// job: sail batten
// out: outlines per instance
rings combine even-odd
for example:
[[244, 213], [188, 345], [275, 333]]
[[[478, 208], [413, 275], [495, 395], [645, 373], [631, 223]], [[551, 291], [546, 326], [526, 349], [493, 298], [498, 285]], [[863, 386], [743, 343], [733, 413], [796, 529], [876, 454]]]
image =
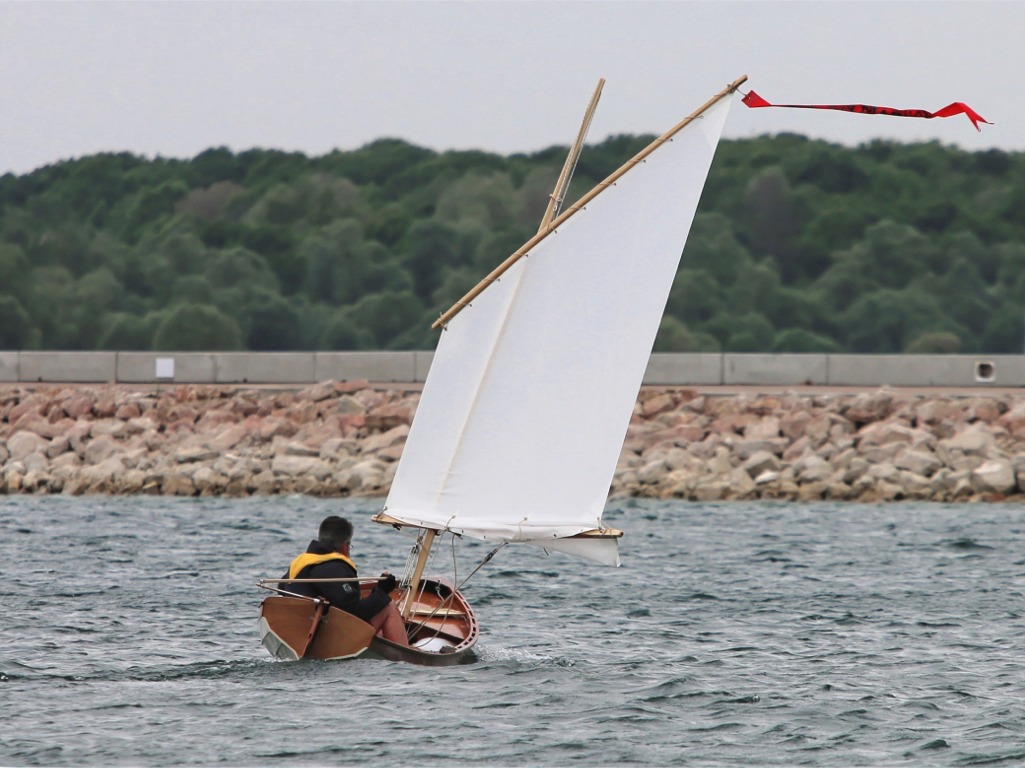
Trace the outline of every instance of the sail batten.
[[488, 540], [520, 541], [608, 562], [618, 562], [615, 539], [569, 539], [586, 531], [602, 528], [602, 513], [643, 374], [730, 102], [725, 93], [703, 111], [702, 116], [633, 160], [633, 166], [588, 200], [585, 208], [565, 212], [545, 235], [528, 241], [529, 257], [516, 260], [461, 312], [447, 319], [386, 504], [387, 515], [411, 525], [447, 530]]

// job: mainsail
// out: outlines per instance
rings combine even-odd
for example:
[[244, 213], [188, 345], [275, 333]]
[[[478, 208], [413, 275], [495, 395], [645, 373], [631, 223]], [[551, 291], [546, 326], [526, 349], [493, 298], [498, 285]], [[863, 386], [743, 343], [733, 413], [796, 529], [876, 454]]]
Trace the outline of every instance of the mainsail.
[[561, 215], [502, 276], [449, 321], [444, 328], [384, 510], [388, 516], [405, 524], [500, 542], [519, 541], [618, 565], [617, 539], [600, 537], [569, 538], [602, 527], [602, 514], [646, 365], [735, 87], [742, 79], [710, 101], [698, 118], [686, 121], [656, 142], [657, 147], [610, 184]]

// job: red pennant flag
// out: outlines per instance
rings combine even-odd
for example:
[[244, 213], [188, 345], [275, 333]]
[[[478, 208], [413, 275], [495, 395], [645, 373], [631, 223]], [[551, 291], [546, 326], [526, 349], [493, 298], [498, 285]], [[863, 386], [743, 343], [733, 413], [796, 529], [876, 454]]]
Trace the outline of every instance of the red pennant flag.
[[752, 90], [741, 101], [750, 108], [771, 107], [837, 110], [865, 114], [878, 114], [905, 117], [913, 117], [929, 119], [937, 117], [947, 117], [960, 114], [965, 114], [973, 124], [977, 131], [981, 131], [980, 123], [993, 124], [984, 119], [967, 105], [962, 102], [955, 102], [935, 112], [918, 109], [900, 109], [862, 104], [834, 105], [780, 104], [771, 104]]

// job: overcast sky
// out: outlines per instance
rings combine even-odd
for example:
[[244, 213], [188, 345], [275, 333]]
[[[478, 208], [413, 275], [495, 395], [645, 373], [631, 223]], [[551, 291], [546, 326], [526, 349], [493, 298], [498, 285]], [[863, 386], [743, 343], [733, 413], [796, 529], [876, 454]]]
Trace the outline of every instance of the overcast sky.
[[864, 103], [935, 111], [953, 101], [964, 101], [994, 124], [977, 133], [965, 117], [927, 120], [779, 109], [750, 109], [735, 102], [724, 135], [734, 139], [787, 131], [854, 145], [877, 137], [905, 142], [936, 140], [968, 149], [1025, 150], [1025, 100], [1020, 97], [1025, 60], [1025, 2], [850, 1], [562, 2], [18, 2], [0, 0], [0, 172], [24, 173], [55, 161], [106, 151], [128, 151], [147, 156], [190, 157], [212, 146], [298, 150], [311, 155], [358, 147], [380, 137], [396, 137], [437, 150], [478, 148], [506, 154], [571, 143], [598, 77], [608, 80], [589, 137], [590, 143], [618, 133], [661, 133], [742, 73], [750, 77], [746, 85], [773, 103]]

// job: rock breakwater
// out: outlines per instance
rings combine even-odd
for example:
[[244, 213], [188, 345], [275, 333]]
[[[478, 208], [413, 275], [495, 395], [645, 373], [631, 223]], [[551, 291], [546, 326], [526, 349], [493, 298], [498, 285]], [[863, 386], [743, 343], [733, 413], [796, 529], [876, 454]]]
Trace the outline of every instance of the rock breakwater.
[[[388, 491], [420, 394], [400, 387], [378, 388], [363, 382], [327, 382], [297, 391], [194, 385], [147, 389], [122, 386], [0, 386], [0, 493], [223, 495], [236, 496], [301, 493], [322, 496], [381, 496]], [[886, 501], [904, 499], [944, 501], [1025, 499], [1025, 395], [938, 396], [882, 389], [853, 394], [708, 395], [690, 389], [654, 388], [640, 392], [611, 488], [612, 495], [699, 500], [753, 499]]]

